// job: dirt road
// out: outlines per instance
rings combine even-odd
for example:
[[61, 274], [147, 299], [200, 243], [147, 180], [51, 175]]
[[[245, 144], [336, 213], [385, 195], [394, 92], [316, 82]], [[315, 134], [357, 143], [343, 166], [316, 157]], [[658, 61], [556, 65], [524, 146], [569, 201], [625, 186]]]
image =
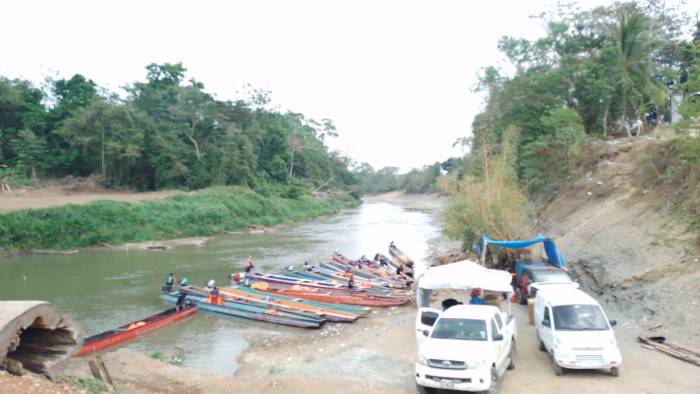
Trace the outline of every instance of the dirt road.
[[185, 192], [173, 190], [143, 193], [117, 192], [79, 192], [73, 193], [67, 192], [59, 187], [47, 187], [34, 190], [6, 192], [0, 192], [0, 213], [8, 212], [23, 209], [32, 208], [36, 209], [68, 204], [83, 204], [98, 200], [108, 200], [132, 202], [146, 200], [161, 199], [173, 195]]
[[[272, 341], [262, 346], [254, 346], [240, 358], [241, 368], [236, 376], [268, 378], [272, 375], [280, 379], [296, 377], [337, 378], [339, 392], [360, 385], [370, 390], [389, 390], [410, 393], [415, 392], [413, 370], [417, 349], [414, 333], [415, 305], [390, 311], [380, 311], [370, 318], [350, 326], [339, 326], [322, 335], [318, 334], [281, 344]], [[615, 378], [603, 371], [571, 371], [559, 377], [554, 375], [547, 354], [539, 351], [534, 326], [529, 326], [525, 307], [513, 305], [513, 311], [518, 323], [518, 339], [517, 368], [507, 373], [502, 383], [502, 393], [541, 393], [566, 391], [578, 394], [595, 393], [700, 393], [700, 381], [695, 377], [700, 371], [697, 367], [656, 352], [642, 349], [636, 339], [638, 329], [633, 321], [621, 319], [615, 331], [623, 354], [621, 377]]]

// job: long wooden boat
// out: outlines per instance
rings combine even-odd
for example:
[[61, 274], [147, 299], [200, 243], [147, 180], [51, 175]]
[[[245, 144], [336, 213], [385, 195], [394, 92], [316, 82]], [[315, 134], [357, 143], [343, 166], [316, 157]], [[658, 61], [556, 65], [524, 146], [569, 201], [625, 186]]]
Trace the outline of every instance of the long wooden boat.
[[[275, 284], [291, 286], [295, 285], [313, 288], [346, 292], [350, 291], [346, 284], [342, 284], [337, 281], [333, 281], [329, 280], [325, 281], [316, 281], [281, 275], [257, 273], [253, 273], [247, 277], [254, 281], [260, 281]], [[388, 290], [388, 289], [365, 287], [358, 283], [352, 291], [353, 293], [366, 292], [373, 292], [380, 293]]]
[[234, 288], [221, 288], [220, 291], [224, 298], [229, 298], [235, 301], [244, 302], [250, 302], [290, 311], [296, 311], [299, 313], [309, 313], [332, 322], [353, 322], [357, 320], [358, 316], [347, 312], [337, 311], [316, 306], [307, 305], [299, 302], [277, 299], [268, 295], [259, 295], [246, 293]]
[[391, 242], [389, 246], [389, 252], [392, 256], [396, 258], [404, 264], [409, 267], [413, 267], [414, 263], [411, 259], [392, 242]]
[[344, 304], [328, 303], [290, 296], [286, 296], [281, 294], [272, 294], [241, 286], [236, 289], [241, 292], [279, 299], [301, 303], [308, 305], [321, 307], [325, 309], [346, 312], [361, 317], [365, 316], [372, 310], [369, 307]]
[[84, 340], [83, 345], [75, 355], [79, 357], [91, 354], [98, 351], [121, 343], [155, 329], [162, 327], [171, 323], [185, 318], [195, 313], [198, 308], [194, 305], [187, 305], [184, 310], [178, 311], [173, 308], [152, 316], [126, 324], [115, 329], [106, 331], [89, 337]]
[[336, 262], [331, 261], [319, 263], [319, 271], [328, 272], [325, 270], [330, 270], [332, 275], [337, 276], [342, 276], [349, 267], [356, 281], [359, 279], [365, 281], [369, 284], [369, 287], [379, 287], [402, 288], [408, 287], [406, 281], [402, 276], [388, 274], [385, 270], [384, 276], [381, 275], [379, 269], [376, 269], [365, 266], [356, 267]]
[[[352, 270], [354, 277], [354, 282], [356, 286], [358, 285], [369, 293], [385, 293], [396, 288], [405, 288], [406, 286], [405, 282], [391, 281], [387, 281], [376, 279], [371, 280], [359, 275], [355, 275], [355, 270]], [[316, 270], [319, 274], [324, 275], [331, 279], [336, 280], [342, 283], [344, 288], [348, 286], [348, 280], [344, 271], [340, 271], [325, 267], [319, 266]]]
[[[221, 305], [213, 304], [206, 302], [206, 297], [202, 297], [188, 294], [187, 299], [192, 302], [196, 303], [199, 309], [237, 317], [283, 325], [304, 328], [320, 328], [325, 322], [325, 320], [313, 320], [289, 317], [280, 312], [274, 310], [262, 311], [261, 308], [257, 310], [237, 307], [236, 303], [226, 302]], [[170, 294], [163, 294], [161, 297], [164, 301], [174, 303], [177, 301], [177, 292]]]
[[329, 291], [324, 291], [320, 289], [314, 289], [317, 291], [309, 291], [297, 290], [289, 288], [276, 288], [271, 287], [256, 289], [266, 293], [283, 295], [317, 301], [330, 303], [380, 307], [399, 306], [406, 303], [408, 299], [400, 298], [383, 298], [366, 295], [362, 296], [352, 295], [347, 295], [336, 293]]
[[[303, 319], [313, 321], [325, 319], [317, 313], [304, 310], [291, 308], [280, 304], [276, 304], [253, 299], [249, 297], [236, 297], [224, 294], [220, 288], [220, 296], [223, 301], [223, 305], [228, 307], [239, 308], [256, 312], [267, 313], [274, 311], [284, 316], [296, 319]], [[209, 295], [209, 291], [199, 287], [190, 285], [179, 289], [188, 294], [199, 297], [205, 297], [205, 302]]]

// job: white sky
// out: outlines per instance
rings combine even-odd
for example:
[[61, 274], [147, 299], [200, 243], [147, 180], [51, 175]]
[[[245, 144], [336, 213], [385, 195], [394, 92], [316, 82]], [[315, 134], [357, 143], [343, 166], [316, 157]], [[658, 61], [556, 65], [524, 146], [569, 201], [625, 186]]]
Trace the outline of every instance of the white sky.
[[[271, 90], [274, 104], [316, 119], [333, 118], [341, 136], [330, 144], [359, 162], [367, 161], [376, 168], [392, 165], [406, 170], [461, 154], [460, 149], [450, 147], [457, 138], [470, 134], [470, 122], [481, 106], [482, 97], [470, 92], [478, 69], [498, 62], [497, 41], [503, 34], [534, 38], [542, 33], [540, 22], [527, 16], [550, 8], [554, 1], [404, 1], [265, 1], [26, 1], [0, 2], [0, 76], [27, 78], [40, 84], [46, 75], [68, 77], [77, 72], [112, 90], [144, 78], [146, 64], [183, 61], [189, 76], [197, 79], [221, 99], [232, 99], [245, 83]], [[586, 5], [603, 1], [585, 0]]]

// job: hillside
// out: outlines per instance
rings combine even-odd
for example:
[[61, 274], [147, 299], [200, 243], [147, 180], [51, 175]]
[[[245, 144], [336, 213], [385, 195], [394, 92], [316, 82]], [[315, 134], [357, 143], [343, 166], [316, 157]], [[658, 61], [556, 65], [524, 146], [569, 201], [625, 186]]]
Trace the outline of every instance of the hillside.
[[579, 179], [568, 190], [560, 190], [544, 207], [537, 220], [539, 230], [554, 237], [568, 259], [574, 262], [574, 273], [585, 287], [601, 296], [611, 307], [638, 320], [641, 330], [661, 325], [656, 329], [657, 333], [691, 345], [700, 343], [700, 315], [691, 312], [700, 305], [700, 255], [695, 234], [688, 231], [688, 225], [679, 220], [671, 211], [672, 202], [661, 196], [668, 195], [659, 191], [640, 189], [636, 164], [659, 142], [648, 137], [597, 143], [595, 160], [589, 172]]

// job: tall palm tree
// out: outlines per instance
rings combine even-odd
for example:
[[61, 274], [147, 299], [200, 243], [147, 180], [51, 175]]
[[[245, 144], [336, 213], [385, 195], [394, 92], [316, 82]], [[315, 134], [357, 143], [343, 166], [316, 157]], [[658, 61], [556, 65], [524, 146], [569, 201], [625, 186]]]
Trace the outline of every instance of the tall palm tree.
[[664, 103], [666, 94], [666, 88], [662, 83], [653, 78], [653, 69], [652, 53], [661, 42], [657, 35], [653, 21], [631, 4], [624, 4], [618, 8], [615, 23], [612, 27], [613, 50], [616, 56], [616, 68], [614, 76], [622, 110], [621, 109], [618, 120], [627, 121], [639, 119], [640, 111], [644, 110], [646, 103]]

